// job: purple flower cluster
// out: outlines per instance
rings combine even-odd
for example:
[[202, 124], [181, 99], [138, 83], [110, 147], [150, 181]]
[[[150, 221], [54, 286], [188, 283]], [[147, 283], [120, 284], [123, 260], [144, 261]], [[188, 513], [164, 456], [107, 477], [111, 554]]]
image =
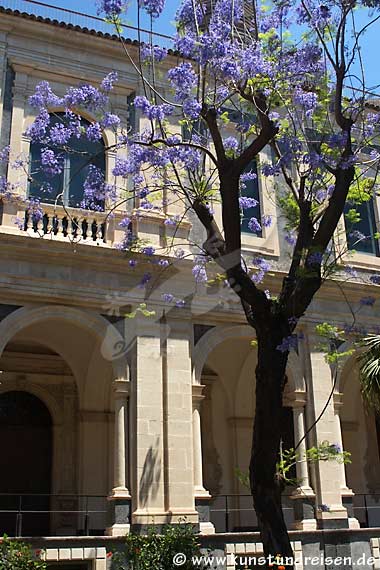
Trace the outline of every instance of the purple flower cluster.
[[126, 4], [125, 0], [99, 0], [98, 11], [98, 15], [104, 14], [108, 17], [113, 17], [119, 15], [122, 11]]
[[164, 302], [169, 304], [174, 303], [177, 308], [183, 308], [186, 304], [185, 300], [177, 298], [172, 294], [170, 293], [163, 293], [161, 297]]
[[92, 85], [85, 84], [79, 87], [70, 87], [67, 92], [63, 100], [65, 108], [83, 108], [92, 111], [100, 111], [104, 109], [108, 102], [108, 96], [104, 93]]
[[199, 119], [202, 107], [201, 103], [195, 99], [189, 98], [183, 102], [182, 106], [183, 112], [186, 117], [190, 119], [195, 120]]
[[156, 62], [160, 62], [166, 57], [168, 52], [167, 49], [159, 46], [152, 46], [148, 44], [142, 43], [140, 50], [140, 54], [142, 61], [147, 62], [152, 60], [152, 59]]
[[307, 265], [310, 266], [316, 265], [320, 265], [322, 261], [323, 255], [321, 252], [314, 252], [310, 254], [307, 259]]
[[303, 108], [307, 117], [311, 117], [317, 105], [318, 98], [315, 92], [309, 91], [305, 91], [300, 88], [296, 88], [293, 96], [293, 100], [296, 106]]
[[143, 248], [142, 248], [141, 252], [149, 257], [154, 255], [155, 253], [155, 248], [152, 246], [147, 246]]
[[36, 198], [32, 198], [28, 200], [27, 205], [27, 213], [28, 215], [31, 219], [33, 223], [37, 223], [43, 219], [44, 213], [44, 212], [40, 204], [40, 200]]
[[100, 122], [101, 128], [105, 129], [110, 128], [117, 128], [120, 124], [120, 119], [117, 115], [110, 113], [106, 112]]
[[257, 218], [253, 217], [249, 220], [248, 225], [248, 227], [251, 232], [256, 234], [261, 232], [262, 228]]
[[281, 343], [276, 347], [277, 350], [283, 353], [298, 349], [298, 335], [296, 334], [292, 334], [287, 337], [283, 338]]
[[239, 147], [239, 142], [236, 138], [231, 136], [224, 139], [224, 147], [227, 152], [228, 153], [235, 154]]
[[241, 196], [240, 198], [239, 196], [239, 204], [241, 209], [244, 210], [256, 207], [258, 205], [258, 201], [255, 199], [254, 198]]
[[270, 215], [263, 215], [261, 218], [261, 223], [262, 227], [268, 228], [269, 227], [272, 225], [272, 216]]
[[258, 284], [262, 282], [264, 278], [266, 273], [270, 270], [270, 263], [263, 258], [257, 256], [252, 259], [252, 264], [257, 270], [252, 276], [251, 278], [254, 283]]
[[62, 104], [62, 99], [58, 97], [53, 93], [49, 84], [47, 81], [42, 81], [36, 86], [35, 91], [33, 95], [29, 97], [29, 103], [33, 108], [42, 109], [46, 109], [46, 107], [61, 106]]
[[207, 282], [208, 278], [206, 270], [205, 265], [207, 261], [206, 258], [199, 256], [195, 258], [194, 264], [192, 269], [192, 273], [197, 283], [203, 283]]
[[46, 134], [46, 131], [49, 125], [50, 121], [50, 115], [46, 109], [41, 109], [39, 113], [33, 123], [28, 127], [26, 131], [26, 135], [34, 142], [38, 142], [42, 141]]
[[139, 0], [139, 4], [152, 18], [156, 18], [160, 16], [165, 6], [165, 0]]
[[1, 150], [0, 153], [0, 163], [6, 164], [7, 162], [8, 164], [10, 153], [10, 146], [7, 146]]
[[102, 80], [101, 87], [102, 91], [106, 92], [110, 92], [113, 88], [114, 84], [118, 79], [118, 74], [116, 71], [112, 71]]
[[169, 70], [168, 74], [168, 78], [172, 86], [175, 90], [175, 96], [178, 101], [183, 101], [189, 97], [193, 88], [195, 87], [197, 80], [197, 76], [192, 66], [189, 62], [184, 62], [175, 67]]
[[376, 300], [374, 297], [370, 296], [367, 296], [360, 299], [360, 305], [363, 306], [368, 306], [372, 307], [374, 304]]
[[96, 211], [104, 211], [105, 201], [115, 202], [117, 195], [116, 190], [114, 186], [105, 183], [104, 175], [103, 171], [93, 165], [89, 165], [89, 171], [83, 186], [83, 198], [81, 204], [81, 208]]
[[134, 100], [134, 104], [136, 108], [141, 110], [141, 112], [151, 120], [155, 120], [156, 119], [161, 121], [172, 114], [174, 110], [173, 106], [168, 104], [156, 105], [150, 103], [146, 97], [142, 96], [137, 96]]
[[99, 141], [102, 137], [102, 129], [99, 123], [96, 122], [89, 125], [86, 130], [86, 135], [87, 139], [91, 142], [95, 142]]
[[56, 155], [53, 150], [44, 147], [41, 151], [41, 169], [43, 173], [50, 177], [54, 177], [56, 175], [61, 173], [63, 169], [63, 164], [62, 157]]

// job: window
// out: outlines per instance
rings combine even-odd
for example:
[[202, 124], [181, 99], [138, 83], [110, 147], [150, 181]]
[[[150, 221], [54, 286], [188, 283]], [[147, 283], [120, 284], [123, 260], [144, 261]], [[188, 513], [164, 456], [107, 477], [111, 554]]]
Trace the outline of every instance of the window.
[[[90, 142], [84, 135], [80, 139], [74, 137], [68, 142], [67, 149], [48, 147], [60, 155], [63, 165], [62, 172], [51, 177], [43, 173], [39, 168], [41, 157], [41, 151], [44, 145], [35, 143], [31, 144], [30, 151], [30, 172], [32, 180], [29, 185], [29, 197], [37, 198], [43, 203], [55, 203], [58, 196], [57, 204], [73, 207], [79, 207], [83, 197], [83, 186], [89, 172], [90, 165], [94, 165], [104, 173], [105, 169], [105, 154], [103, 141]], [[60, 123], [65, 123], [66, 118], [64, 113], [57, 113], [51, 116], [50, 126]], [[91, 124], [82, 118], [81, 123], [84, 128]]]
[[344, 213], [347, 214], [350, 210], [355, 209], [360, 216], [360, 221], [353, 224], [348, 221], [345, 216], [345, 225], [348, 249], [363, 253], [366, 253], [378, 256], [380, 254], [378, 241], [374, 236], [377, 231], [373, 200], [372, 199], [360, 204], [355, 204], [347, 202], [345, 206]]
[[251, 218], [256, 218], [261, 225], [261, 210], [259, 188], [257, 173], [257, 164], [254, 160], [247, 169], [246, 171], [256, 174], [256, 178], [247, 180], [244, 183], [245, 188], [242, 188], [241, 193], [241, 197], [252, 198], [257, 201], [257, 205], [253, 207], [242, 210], [241, 227], [242, 233], [247, 233], [255, 235], [258, 237], [262, 237], [262, 230], [252, 231], [249, 226]]

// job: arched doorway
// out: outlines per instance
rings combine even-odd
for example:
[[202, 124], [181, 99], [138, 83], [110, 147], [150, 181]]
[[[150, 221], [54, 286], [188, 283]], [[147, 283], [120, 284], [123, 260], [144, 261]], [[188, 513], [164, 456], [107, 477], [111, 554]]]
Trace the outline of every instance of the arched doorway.
[[[48, 534], [49, 526], [49, 496], [51, 491], [52, 451], [52, 421], [49, 411], [43, 402], [31, 393], [20, 391], [8, 391], [0, 395], [0, 438], [2, 449], [0, 456], [0, 490], [10, 496], [3, 496], [1, 502], [3, 506], [1, 510], [9, 510], [14, 512], [0, 513], [0, 535], [5, 532], [11, 536], [18, 534], [25, 536], [43, 536]], [[22, 511], [22, 519], [17, 513], [17, 509]]]

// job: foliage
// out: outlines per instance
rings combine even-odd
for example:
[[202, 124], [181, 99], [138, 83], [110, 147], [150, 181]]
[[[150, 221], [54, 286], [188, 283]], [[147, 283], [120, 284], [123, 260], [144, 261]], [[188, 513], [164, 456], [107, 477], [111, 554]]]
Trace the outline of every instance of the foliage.
[[[276, 468], [278, 478], [285, 486], [293, 486], [302, 485], [302, 481], [296, 478], [289, 476], [296, 465], [300, 462], [305, 461], [311, 464], [321, 461], [335, 461], [346, 464], [351, 463], [351, 453], [343, 450], [336, 444], [332, 444], [327, 441], [323, 441], [319, 445], [307, 449], [304, 455], [292, 448], [282, 450]], [[250, 488], [249, 475], [236, 467], [235, 473], [241, 485], [249, 489]]]
[[330, 364], [335, 364], [347, 357], [355, 353], [355, 347], [353, 347], [343, 351], [339, 351], [339, 348], [346, 338], [345, 331], [341, 330], [337, 327], [325, 322], [316, 325], [315, 329], [317, 334], [325, 340], [319, 344], [319, 348], [321, 351], [326, 353], [326, 361]]
[[155, 316], [155, 311], [151, 311], [147, 309], [147, 304], [145, 303], [140, 303], [140, 305], [133, 311], [124, 315], [127, 319], [128, 318], [132, 319], [136, 317], [139, 312], [142, 316], [147, 318]]
[[17, 540], [11, 540], [5, 535], [0, 541], [0, 570], [45, 570], [47, 567], [45, 562], [41, 561], [37, 555], [32, 550], [29, 545], [23, 543]]
[[327, 441], [322, 441], [318, 446], [310, 448], [306, 451], [306, 459], [311, 463], [315, 463], [319, 461], [323, 461], [334, 460], [340, 463], [346, 464], [351, 463], [351, 453], [346, 451], [342, 450], [340, 446], [336, 444], [332, 444]]
[[123, 551], [115, 553], [113, 557], [113, 567], [116, 570], [153, 570], [174, 570], [176, 566], [173, 561], [174, 555], [181, 553], [186, 556], [187, 562], [181, 567], [185, 570], [193, 570], [192, 557], [199, 555], [199, 545], [192, 525], [184, 522], [180, 524], [166, 526], [160, 534], [154, 529], [150, 529], [147, 535], [131, 533], [127, 536], [125, 547]]
[[369, 335], [362, 340], [361, 345], [365, 350], [359, 354], [358, 358], [360, 370], [361, 390], [362, 396], [365, 403], [369, 409], [373, 409], [376, 413], [380, 413], [380, 335]]

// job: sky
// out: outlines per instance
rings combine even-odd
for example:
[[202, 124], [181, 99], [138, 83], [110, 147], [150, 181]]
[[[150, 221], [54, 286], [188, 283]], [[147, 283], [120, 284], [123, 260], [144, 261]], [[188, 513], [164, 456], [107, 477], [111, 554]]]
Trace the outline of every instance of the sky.
[[[380, 30], [380, 20], [365, 32], [363, 46], [363, 60], [365, 63], [366, 83], [369, 90], [376, 88], [376, 93], [380, 93], [380, 74], [380, 68], [378, 61], [380, 44], [379, 40]], [[173, 21], [176, 10], [180, 2], [179, 0], [167, 0], [165, 9], [162, 15], [155, 23], [154, 30], [157, 32], [168, 35], [173, 35], [174, 31]], [[59, 7], [73, 10], [90, 15], [96, 15], [96, 0], [39, 0], [45, 3]], [[126, 18], [128, 25], [137, 26], [137, 21], [136, 0], [131, 0], [131, 5]], [[369, 21], [368, 16], [368, 11], [361, 10], [357, 12], [357, 22], [359, 29]], [[148, 29], [150, 28], [150, 21], [148, 17], [144, 17], [141, 23], [141, 27]], [[5, 5], [8, 1], [10, 6], [19, 0], [0, 0], [0, 5]], [[354, 71], [359, 74], [359, 67], [357, 66]]]

